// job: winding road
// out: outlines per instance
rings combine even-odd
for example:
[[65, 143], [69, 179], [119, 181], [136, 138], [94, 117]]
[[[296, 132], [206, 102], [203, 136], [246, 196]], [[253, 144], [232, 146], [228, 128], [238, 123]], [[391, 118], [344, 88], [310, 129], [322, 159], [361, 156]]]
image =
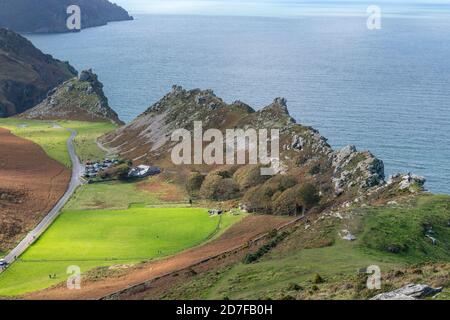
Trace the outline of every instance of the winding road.
[[[71, 135], [67, 141], [68, 150], [72, 164], [72, 176], [68, 188], [65, 193], [57, 203], [37, 226], [30, 232], [27, 235], [4, 259], [9, 265], [15, 261], [18, 257], [28, 249], [30, 245], [34, 243], [47, 229], [55, 220], [61, 212], [61, 210], [73, 194], [78, 186], [82, 184], [81, 176], [83, 175], [84, 169], [79, 160], [74, 148], [73, 141], [77, 134], [76, 130], [66, 129], [71, 132]], [[0, 272], [2, 272], [1, 268]]]

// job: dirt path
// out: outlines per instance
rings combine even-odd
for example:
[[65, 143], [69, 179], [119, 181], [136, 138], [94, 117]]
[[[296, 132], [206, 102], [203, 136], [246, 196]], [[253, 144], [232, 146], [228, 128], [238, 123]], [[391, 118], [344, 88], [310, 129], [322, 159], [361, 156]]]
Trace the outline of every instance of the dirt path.
[[254, 215], [246, 218], [236, 224], [229, 229], [217, 239], [198, 247], [190, 249], [179, 254], [162, 260], [147, 263], [139, 266], [131, 270], [124, 275], [115, 277], [111, 277], [96, 281], [82, 281], [82, 290], [69, 290], [63, 285], [27, 295], [25, 298], [30, 299], [58, 299], [62, 300], [71, 299], [98, 299], [104, 296], [131, 286], [190, 266], [225, 251], [231, 250], [241, 245], [246, 243], [254, 238], [290, 221], [285, 217]]
[[40, 146], [30, 141], [13, 135], [7, 130], [0, 128], [0, 250], [5, 251], [9, 250], [32, 229], [55, 205], [65, 192], [69, 183], [71, 174], [70, 170], [55, 160], [51, 159]]

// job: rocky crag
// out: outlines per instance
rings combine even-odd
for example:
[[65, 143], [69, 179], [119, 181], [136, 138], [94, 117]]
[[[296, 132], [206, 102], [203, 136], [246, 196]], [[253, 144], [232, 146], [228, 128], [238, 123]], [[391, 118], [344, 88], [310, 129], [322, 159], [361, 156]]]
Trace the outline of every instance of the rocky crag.
[[[317, 130], [297, 123], [289, 114], [286, 98], [276, 98], [269, 106], [257, 111], [239, 100], [228, 105], [211, 90], [187, 90], [175, 85], [169, 93], [130, 123], [114, 132], [108, 134], [102, 138], [103, 143], [126, 158], [138, 163], [151, 163], [182, 172], [182, 168], [173, 166], [170, 157], [172, 149], [177, 142], [171, 141], [171, 135], [174, 130], [182, 128], [192, 132], [194, 121], [202, 121], [204, 131], [210, 128], [216, 128], [223, 132], [227, 129], [280, 129], [280, 166], [282, 175], [290, 175], [303, 184], [309, 182], [319, 187], [322, 198], [327, 199], [353, 199], [395, 188], [401, 189], [400, 185], [404, 180], [403, 176], [397, 176], [390, 180], [390, 184], [385, 183], [384, 163], [368, 151], [359, 151], [353, 146], [348, 146], [338, 150], [333, 150], [322, 135]], [[242, 182], [243, 173], [234, 168], [227, 175], [233, 175], [242, 196], [249, 187], [254, 187], [255, 183]], [[189, 167], [188, 171], [198, 171], [204, 174], [216, 170], [218, 166], [198, 165]], [[423, 185], [424, 181], [417, 177], [411, 177], [410, 182], [420, 189]], [[264, 178], [257, 182], [264, 182]], [[228, 185], [233, 182], [227, 181]]]
[[28, 119], [49, 120], [73, 120], [97, 122], [112, 122], [119, 125], [123, 124], [114, 110], [109, 107], [108, 100], [103, 91], [103, 85], [98, 79], [97, 75], [90, 70], [86, 70], [81, 72], [79, 76], [69, 80], [49, 92], [47, 98], [35, 107], [20, 115], [20, 117]]
[[0, 28], [0, 117], [5, 117], [14, 115], [22, 112], [34, 106], [43, 100], [47, 96], [47, 92], [56, 86], [76, 75], [76, 70], [66, 62], [62, 62], [53, 58], [49, 55], [43, 53], [32, 45], [27, 39], [9, 30]]
[[109, 22], [131, 20], [133, 19], [126, 10], [117, 5], [105, 0], [4, 0], [0, 0], [0, 27], [5, 27], [17, 32], [36, 33], [57, 33], [72, 32], [67, 28], [66, 21], [68, 17], [67, 8], [71, 5], [78, 5], [81, 10], [81, 29], [92, 27], [105, 25]]

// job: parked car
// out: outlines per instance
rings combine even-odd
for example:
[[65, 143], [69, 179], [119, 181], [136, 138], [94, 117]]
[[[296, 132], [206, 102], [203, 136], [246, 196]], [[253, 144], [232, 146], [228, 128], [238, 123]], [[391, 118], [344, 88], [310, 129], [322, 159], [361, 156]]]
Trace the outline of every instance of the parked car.
[[7, 267], [8, 265], [8, 264], [4, 259], [0, 259], [0, 269], [3, 269]]

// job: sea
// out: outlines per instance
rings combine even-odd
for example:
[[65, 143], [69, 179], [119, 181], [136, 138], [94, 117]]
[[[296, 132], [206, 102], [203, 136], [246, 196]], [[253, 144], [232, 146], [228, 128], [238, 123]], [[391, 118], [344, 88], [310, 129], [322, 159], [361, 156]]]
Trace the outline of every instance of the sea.
[[110, 23], [106, 26], [86, 29], [79, 33], [42, 35], [25, 35], [37, 47], [59, 59], [68, 61], [79, 70], [91, 68], [97, 73], [112, 106], [124, 121], [129, 122], [166, 94], [175, 83], [186, 88], [212, 89], [227, 102], [242, 100], [257, 110], [269, 104], [277, 97], [286, 97], [291, 114], [298, 122], [318, 129], [335, 149], [352, 143], [360, 150], [368, 150], [384, 161], [387, 175], [399, 172], [412, 172], [427, 177], [426, 188], [432, 192], [450, 194], [450, 10], [447, 5], [435, 6], [429, 5], [395, 9], [381, 15], [381, 29], [370, 30], [367, 26], [368, 15], [364, 6], [353, 6], [351, 11], [337, 10], [328, 12], [326, 6], [307, 11], [296, 10], [294, 15], [267, 16], [215, 15], [171, 15], [137, 14], [134, 21]]

